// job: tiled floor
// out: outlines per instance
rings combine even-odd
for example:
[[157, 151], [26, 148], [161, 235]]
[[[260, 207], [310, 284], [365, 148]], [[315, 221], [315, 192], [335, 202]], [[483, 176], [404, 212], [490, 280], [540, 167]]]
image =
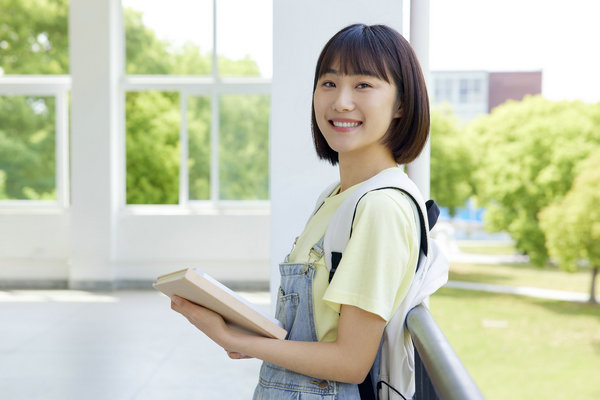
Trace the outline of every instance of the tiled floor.
[[[229, 399], [251, 399], [261, 363], [257, 360], [229, 360], [224, 351], [207, 339], [181, 316], [170, 310], [169, 299], [155, 291], [122, 291], [105, 293], [68, 291], [0, 291], [0, 399], [53, 400], [110, 400]], [[248, 299], [268, 310], [269, 295], [265, 291], [245, 294]]]

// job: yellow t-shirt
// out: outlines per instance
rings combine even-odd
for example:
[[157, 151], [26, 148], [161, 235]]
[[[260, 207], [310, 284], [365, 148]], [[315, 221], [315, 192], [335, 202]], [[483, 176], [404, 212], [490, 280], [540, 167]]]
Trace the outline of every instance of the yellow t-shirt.
[[[313, 288], [314, 318], [318, 341], [333, 341], [337, 338], [340, 304], [352, 305], [380, 316], [388, 322], [392, 317], [406, 294], [412, 281], [417, 264], [419, 248], [418, 232], [411, 201], [405, 194], [396, 189], [383, 189], [367, 193], [358, 204], [351, 236], [332, 282], [328, 282], [329, 274], [323, 257], [315, 263], [316, 271]], [[290, 254], [289, 262], [308, 262], [311, 249], [325, 233], [329, 222], [335, 212], [342, 203], [359, 185], [355, 185], [341, 193], [328, 197], [315, 215], [311, 218]]]

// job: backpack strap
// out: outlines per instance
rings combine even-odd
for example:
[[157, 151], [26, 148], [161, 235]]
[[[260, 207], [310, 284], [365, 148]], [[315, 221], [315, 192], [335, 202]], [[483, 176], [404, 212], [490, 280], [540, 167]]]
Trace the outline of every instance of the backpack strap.
[[[409, 196], [415, 205], [414, 210], [418, 217], [421, 235], [420, 240], [421, 251], [427, 256], [429, 247], [429, 217], [427, 207], [417, 186], [400, 168], [391, 168], [383, 171], [362, 183], [340, 206], [332, 218], [326, 231], [324, 239], [325, 261], [330, 273], [330, 281], [333, 276], [352, 233], [352, 227], [359, 201], [369, 192], [389, 188], [399, 189]], [[433, 202], [432, 215], [437, 221], [436, 209], [439, 216], [439, 210]]]
[[325, 199], [326, 199], [332, 195], [334, 191], [335, 190], [339, 187], [340, 183], [336, 182], [331, 184], [320, 194], [318, 199], [315, 205], [315, 209], [311, 215], [311, 217], [314, 216], [324, 203]]

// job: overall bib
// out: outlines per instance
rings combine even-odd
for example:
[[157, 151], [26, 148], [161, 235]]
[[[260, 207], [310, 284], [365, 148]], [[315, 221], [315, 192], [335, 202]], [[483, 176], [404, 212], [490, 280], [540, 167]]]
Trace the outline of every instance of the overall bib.
[[[307, 341], [318, 341], [317, 337], [313, 312], [313, 282], [315, 274], [315, 268], [314, 263], [323, 256], [322, 240], [312, 247], [308, 263], [288, 263], [289, 255], [279, 267], [281, 276], [281, 285], [279, 290], [276, 317], [288, 332], [286, 340]], [[357, 384], [343, 383], [312, 378], [280, 367], [264, 361], [260, 371], [259, 381], [254, 394], [253, 400], [356, 400], [360, 398]]]

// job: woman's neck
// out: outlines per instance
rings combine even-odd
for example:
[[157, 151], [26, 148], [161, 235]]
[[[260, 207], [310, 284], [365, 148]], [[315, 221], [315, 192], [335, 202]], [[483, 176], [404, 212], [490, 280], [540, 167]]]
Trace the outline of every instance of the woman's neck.
[[347, 189], [376, 175], [387, 168], [398, 167], [391, 153], [374, 157], [353, 157], [350, 155], [340, 155], [338, 164], [340, 177], [340, 193]]

